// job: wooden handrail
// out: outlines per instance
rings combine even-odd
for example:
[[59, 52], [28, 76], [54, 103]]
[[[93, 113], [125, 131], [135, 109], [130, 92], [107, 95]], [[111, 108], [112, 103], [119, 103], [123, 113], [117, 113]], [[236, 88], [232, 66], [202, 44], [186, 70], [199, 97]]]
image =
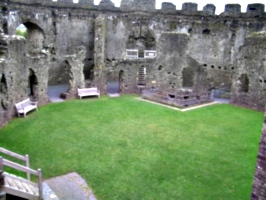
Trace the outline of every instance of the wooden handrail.
[[36, 175], [38, 178], [38, 183], [37, 183], [39, 190], [39, 198], [42, 199], [42, 191], [43, 193], [42, 184], [42, 173], [41, 169], [35, 170], [31, 169], [29, 166], [29, 156], [27, 155], [23, 156], [5, 149], [0, 147], [0, 152], [4, 153], [10, 156], [17, 158], [26, 162], [26, 166], [19, 164], [3, 158], [4, 157], [0, 156], [0, 171], [4, 169], [4, 166], [7, 166], [14, 169], [21, 171], [28, 173], [27, 174], [28, 181], [30, 181], [30, 174]]
[[[5, 154], [21, 160], [24, 161], [25, 161], [26, 167], [30, 168], [29, 161], [29, 156], [27, 154], [24, 156], [21, 155], [13, 152], [9, 150], [5, 149], [1, 147], [0, 148], [0, 152], [4, 153]], [[30, 182], [30, 174], [29, 172], [25, 172], [27, 173], [27, 178]]]
[[8, 150], [1, 147], [0, 148], [0, 152], [7, 154], [5, 155], [10, 155], [11, 156], [19, 159], [25, 161], [25, 156], [23, 156], [21, 155]]
[[11, 168], [19, 170], [19, 171], [28, 172], [37, 176], [38, 176], [38, 171], [34, 170], [24, 166], [8, 160], [4, 159], [1, 157], [0, 158], [1, 159], [3, 159], [3, 165], [6, 166], [11, 167]]

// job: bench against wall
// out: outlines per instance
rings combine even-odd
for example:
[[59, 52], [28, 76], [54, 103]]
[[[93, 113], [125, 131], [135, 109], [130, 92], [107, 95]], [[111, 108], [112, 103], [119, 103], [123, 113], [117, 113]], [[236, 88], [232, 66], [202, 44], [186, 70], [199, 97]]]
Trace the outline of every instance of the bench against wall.
[[37, 102], [35, 102], [31, 101], [29, 98], [27, 99], [15, 104], [17, 110], [18, 116], [19, 117], [21, 113], [22, 115], [23, 113], [24, 117], [26, 117], [26, 113], [30, 111], [35, 109], [38, 110], [37, 106]]
[[100, 91], [95, 87], [91, 88], [87, 88], [79, 89], [78, 87], [78, 95], [80, 99], [85, 96], [96, 96], [100, 97]]

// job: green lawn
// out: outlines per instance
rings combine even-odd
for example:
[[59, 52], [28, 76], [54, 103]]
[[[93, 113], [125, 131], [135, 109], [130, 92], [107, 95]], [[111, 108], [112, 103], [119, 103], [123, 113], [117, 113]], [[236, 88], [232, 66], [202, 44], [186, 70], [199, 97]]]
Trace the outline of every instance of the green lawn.
[[29, 154], [32, 168], [42, 168], [44, 179], [76, 171], [83, 177], [92, 188], [98, 200], [104, 199], [117, 200], [155, 200], [159, 199], [166, 200], [220, 200], [249, 200], [250, 196], [258, 148], [263, 122], [263, 113], [229, 105], [220, 104], [206, 107], [186, 112], [182, 112], [138, 100], [133, 96], [126, 95], [118, 98], [109, 98], [104, 96], [99, 99], [92, 99], [72, 100], [61, 103], [55, 103], [40, 107], [38, 112], [32, 112], [25, 118], [16, 118], [0, 130], [0, 146], [22, 154]]

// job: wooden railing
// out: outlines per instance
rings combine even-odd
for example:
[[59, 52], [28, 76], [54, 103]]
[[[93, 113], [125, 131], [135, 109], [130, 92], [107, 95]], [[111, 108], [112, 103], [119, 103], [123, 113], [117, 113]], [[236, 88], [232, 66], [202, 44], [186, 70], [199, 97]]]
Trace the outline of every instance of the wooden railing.
[[126, 58], [128, 59], [132, 59], [147, 58], [156, 58], [157, 55], [157, 51], [155, 50], [144, 50], [144, 52], [140, 51], [140, 53], [138, 49], [126, 49]]
[[155, 50], [145, 50], [144, 53], [144, 58], [155, 58], [157, 54], [157, 51]]
[[126, 58], [130, 59], [139, 58], [139, 51], [136, 49], [126, 49]]
[[[29, 161], [29, 156], [27, 154], [24, 156], [21, 155], [8, 150], [0, 147], [0, 152], [10, 156], [13, 157], [14, 157], [20, 160], [25, 161], [25, 166], [28, 168], [30, 168]], [[27, 178], [30, 182], [30, 174], [29, 172], [25, 172], [27, 173]]]
[[[7, 193], [29, 199], [39, 199], [39, 200], [43, 199], [42, 194], [43, 194], [42, 183], [42, 173], [41, 169], [35, 170], [31, 169], [29, 165], [29, 156], [27, 155], [23, 156], [8, 150], [0, 147], [0, 152], [23, 161], [25, 161], [25, 166], [3, 158], [4, 157], [0, 156], [0, 170], [4, 171], [4, 173], [5, 179], [5, 187], [6, 193]], [[8, 173], [6, 172], [4, 170], [4, 166], [12, 168], [26, 173], [27, 175], [27, 180]], [[31, 174], [37, 176], [38, 178], [38, 183], [31, 182], [30, 177]]]

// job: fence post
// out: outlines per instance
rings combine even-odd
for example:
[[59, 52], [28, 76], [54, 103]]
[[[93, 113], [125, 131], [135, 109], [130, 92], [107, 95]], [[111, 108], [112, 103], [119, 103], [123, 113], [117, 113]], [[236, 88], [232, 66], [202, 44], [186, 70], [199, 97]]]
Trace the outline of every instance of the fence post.
[[[26, 167], [29, 168], [30, 168], [29, 159], [29, 157], [27, 153], [25, 156]], [[30, 182], [30, 174], [31, 173], [27, 172], [27, 178]]]
[[42, 200], [43, 198], [43, 194], [42, 179], [42, 170], [40, 169], [38, 169], [38, 180], [39, 194], [39, 199]]
[[6, 194], [4, 190], [4, 177], [3, 172], [4, 171], [0, 170], [0, 200], [6, 200]]

